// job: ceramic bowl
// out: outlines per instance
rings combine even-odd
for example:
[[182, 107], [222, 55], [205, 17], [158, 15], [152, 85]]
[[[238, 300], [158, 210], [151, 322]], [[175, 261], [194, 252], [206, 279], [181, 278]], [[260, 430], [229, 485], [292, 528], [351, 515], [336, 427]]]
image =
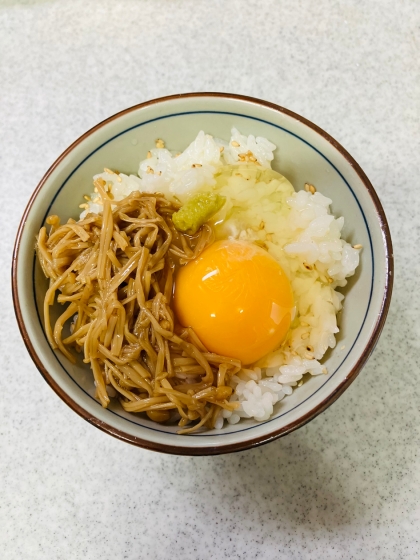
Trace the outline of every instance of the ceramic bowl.
[[[354, 159], [330, 136], [314, 124], [284, 108], [260, 100], [227, 94], [202, 93], [172, 96], [147, 102], [125, 110], [97, 125], [72, 144], [49, 169], [32, 196], [21, 221], [14, 250], [12, 280], [16, 315], [24, 341], [35, 364], [54, 391], [77, 413], [96, 427], [127, 442], [153, 450], [178, 454], [205, 455], [243, 450], [278, 438], [305, 424], [332, 404], [357, 376], [373, 350], [384, 324], [391, 298], [393, 261], [390, 234], [382, 206], [369, 180]], [[227, 425], [221, 430], [186, 436], [177, 435], [175, 426], [158, 425], [141, 416], [124, 412], [117, 402], [105, 410], [94, 397], [93, 379], [88, 367], [80, 362], [74, 365], [49, 347], [42, 324], [42, 304], [47, 284], [34, 255], [35, 236], [49, 214], [57, 214], [62, 220], [79, 215], [82, 196], [91, 190], [92, 176], [106, 167], [136, 173], [140, 161], [157, 138], [164, 138], [168, 149], [183, 150], [201, 129], [220, 138], [229, 138], [232, 125], [243, 133], [266, 137], [277, 145], [273, 167], [288, 178], [298, 191], [309, 181], [333, 201], [333, 213], [345, 217], [344, 236], [348, 241], [363, 244], [360, 267], [345, 289], [346, 296], [336, 348], [328, 353], [324, 362], [330, 374], [314, 377], [278, 404], [272, 418], [264, 422], [245, 420], [236, 425]]]

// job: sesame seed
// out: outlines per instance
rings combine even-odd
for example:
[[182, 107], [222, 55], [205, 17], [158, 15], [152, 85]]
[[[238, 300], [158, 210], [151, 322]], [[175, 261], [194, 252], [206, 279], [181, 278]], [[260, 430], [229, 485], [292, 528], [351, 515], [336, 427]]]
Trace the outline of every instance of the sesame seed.
[[308, 338], [310, 336], [308, 332], [304, 333], [301, 335], [302, 340], [303, 339], [304, 340]]
[[308, 345], [306, 348], [308, 352], [313, 352], [314, 350], [312, 346]]
[[95, 185], [94, 192], [97, 193], [98, 193], [98, 190], [96, 186]]
[[79, 207], [79, 208], [84, 209], [88, 209], [89, 207], [90, 206], [86, 203], [82, 203], [84, 204], [80, 204]]
[[104, 170], [104, 172], [111, 174], [115, 174], [115, 172], [110, 169], [105, 167]]
[[333, 283], [334, 280], [332, 279], [334, 278], [328, 277], [328, 283]]
[[327, 374], [328, 372], [327, 368], [324, 367], [322, 370], [323, 375], [324, 374]]
[[314, 186], [312, 185], [309, 186], [309, 190], [313, 195], [316, 191], [316, 190]]
[[91, 197], [87, 195], [83, 195], [85, 196], [83, 197], [86, 201], [90, 201], [91, 199]]
[[309, 183], [305, 183], [304, 188], [306, 192], [309, 192], [309, 185], [310, 187]]
[[241, 145], [236, 141], [232, 141], [231, 144], [233, 147], [238, 147]]
[[310, 271], [312, 270], [312, 266], [308, 265], [307, 263], [303, 263], [303, 265], [306, 269]]
[[310, 360], [314, 359], [312, 358], [314, 357], [310, 354], [308, 353], [305, 353], [304, 358]]
[[202, 164], [196, 163], [197, 164], [192, 164], [193, 169], [194, 168], [198, 168], [202, 167]]
[[256, 156], [249, 156], [249, 160], [253, 162], [255, 162], [258, 160], [254, 157]]
[[165, 144], [163, 140], [159, 138], [160, 139], [157, 139], [155, 144], [156, 146], [156, 148], [160, 148], [161, 149], [165, 147]]
[[152, 154], [151, 151], [148, 151], [147, 155], [147, 159], [148, 159], [152, 158]]
[[302, 386], [303, 382], [303, 380], [300, 380], [297, 385], [298, 387]]
[[240, 153], [237, 155], [241, 158], [246, 158], [247, 154], [245, 153]]
[[361, 244], [357, 244], [352, 247], [355, 249], [362, 249], [363, 246]]
[[154, 174], [154, 170], [149, 166], [148, 165], [146, 172], [146, 173], [150, 174]]

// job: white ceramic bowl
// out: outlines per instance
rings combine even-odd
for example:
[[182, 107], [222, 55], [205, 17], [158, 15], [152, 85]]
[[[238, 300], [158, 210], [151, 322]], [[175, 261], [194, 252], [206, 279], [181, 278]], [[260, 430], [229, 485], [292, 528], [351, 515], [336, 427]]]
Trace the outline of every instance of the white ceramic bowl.
[[[270, 441], [303, 425], [333, 403], [356, 377], [371, 353], [383, 327], [391, 298], [393, 261], [390, 235], [384, 212], [372, 185], [356, 162], [334, 139], [309, 121], [281, 107], [255, 99], [225, 94], [182, 94], [155, 100], [128, 109], [102, 122], [82, 136], [63, 153], [48, 171], [36, 189], [25, 211], [17, 236], [13, 260], [12, 281], [16, 315], [23, 338], [34, 362], [50, 386], [72, 409], [101, 430], [133, 444], [164, 452], [195, 455], [214, 454], [241, 450]], [[140, 161], [157, 138], [164, 138], [169, 149], [183, 150], [201, 129], [220, 138], [229, 138], [231, 126], [236, 126], [242, 133], [265, 136], [277, 145], [273, 167], [287, 177], [299, 191], [306, 181], [315, 184], [322, 193], [333, 200], [333, 212], [345, 218], [344, 236], [351, 242], [363, 244], [360, 267], [345, 289], [346, 296], [336, 348], [328, 353], [325, 363], [330, 374], [312, 378], [290, 396], [276, 405], [274, 416], [270, 420], [260, 423], [248, 420], [216, 430], [189, 436], [176, 435], [176, 427], [158, 425], [139, 415], [127, 413], [116, 403], [106, 410], [95, 400], [93, 381], [89, 368], [81, 363], [72, 365], [59, 353], [52, 351], [47, 341], [42, 324], [42, 304], [47, 284], [34, 255], [35, 236], [49, 214], [57, 214], [63, 219], [78, 217], [82, 195], [91, 190], [92, 176], [107, 167], [135, 173]]]

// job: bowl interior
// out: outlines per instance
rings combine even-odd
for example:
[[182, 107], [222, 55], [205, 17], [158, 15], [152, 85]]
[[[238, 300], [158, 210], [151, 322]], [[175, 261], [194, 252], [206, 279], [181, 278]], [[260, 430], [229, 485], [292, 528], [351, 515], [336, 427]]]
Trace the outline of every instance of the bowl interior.
[[[289, 114], [248, 100], [204, 96], [171, 99], [129, 110], [97, 127], [69, 149], [45, 178], [31, 204], [22, 230], [17, 262], [16, 275], [21, 316], [30, 346], [62, 397], [86, 418], [125, 439], [154, 447], [171, 446], [176, 451], [223, 450], [231, 446], [247, 447], [254, 440], [264, 441], [307, 420], [333, 400], [355, 374], [372, 349], [387, 289], [387, 261], [380, 210], [351, 162], [321, 133]], [[266, 137], [277, 145], [273, 167], [288, 178], [297, 190], [303, 189], [305, 181], [314, 184], [319, 191], [332, 199], [333, 213], [345, 217], [343, 235], [349, 242], [362, 244], [361, 263], [356, 275], [344, 290], [346, 297], [342, 314], [336, 348], [328, 353], [324, 362], [329, 374], [312, 378], [290, 396], [276, 405], [274, 417], [264, 423], [243, 419], [237, 426], [226, 425], [222, 430], [188, 436], [177, 436], [176, 427], [157, 425], [140, 415], [126, 413], [116, 401], [107, 409], [103, 409], [94, 397], [93, 379], [88, 366], [79, 360], [75, 366], [50, 348], [43, 330], [43, 302], [47, 282], [34, 256], [35, 236], [49, 214], [57, 214], [63, 221], [71, 217], [78, 218], [83, 195], [92, 192], [92, 176], [107, 167], [129, 173], [136, 173], [140, 162], [157, 138], [164, 138], [168, 149], [182, 151], [201, 130], [227, 140], [233, 125], [243, 133]], [[57, 303], [52, 312], [52, 320], [63, 309]]]

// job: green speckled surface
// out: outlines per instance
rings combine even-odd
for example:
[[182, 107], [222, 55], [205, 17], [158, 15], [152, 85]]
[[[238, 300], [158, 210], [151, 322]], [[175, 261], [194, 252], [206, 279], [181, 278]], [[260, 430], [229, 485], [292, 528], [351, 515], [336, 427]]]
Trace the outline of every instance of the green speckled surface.
[[[3, 236], [1, 242], [1, 321], [0, 492], [0, 546], [4, 560], [84, 558], [88, 560], [152, 557], [156, 559], [256, 558], [290, 560], [334, 559], [413, 560], [420, 556], [418, 529], [420, 523], [419, 388], [416, 378], [419, 367], [418, 225], [420, 206], [417, 188], [420, 160], [419, 10], [417, 0], [352, 2], [266, 1], [164, 2], [68, 0], [21, 1], [5, 0], [0, 3], [0, 66], [2, 79], [0, 111]], [[89, 426], [57, 398], [38, 373], [24, 347], [15, 322], [9, 286], [11, 251], [18, 223], [30, 195], [47, 168], [70, 143], [97, 122], [122, 109], [154, 97], [193, 90], [231, 91], [266, 99], [298, 112], [328, 131], [355, 157], [374, 184], [389, 219], [396, 257], [396, 283], [388, 322], [377, 348], [362, 374], [331, 408], [303, 428], [282, 439], [256, 450], [226, 456], [193, 458], [165, 456], [134, 448]]]

